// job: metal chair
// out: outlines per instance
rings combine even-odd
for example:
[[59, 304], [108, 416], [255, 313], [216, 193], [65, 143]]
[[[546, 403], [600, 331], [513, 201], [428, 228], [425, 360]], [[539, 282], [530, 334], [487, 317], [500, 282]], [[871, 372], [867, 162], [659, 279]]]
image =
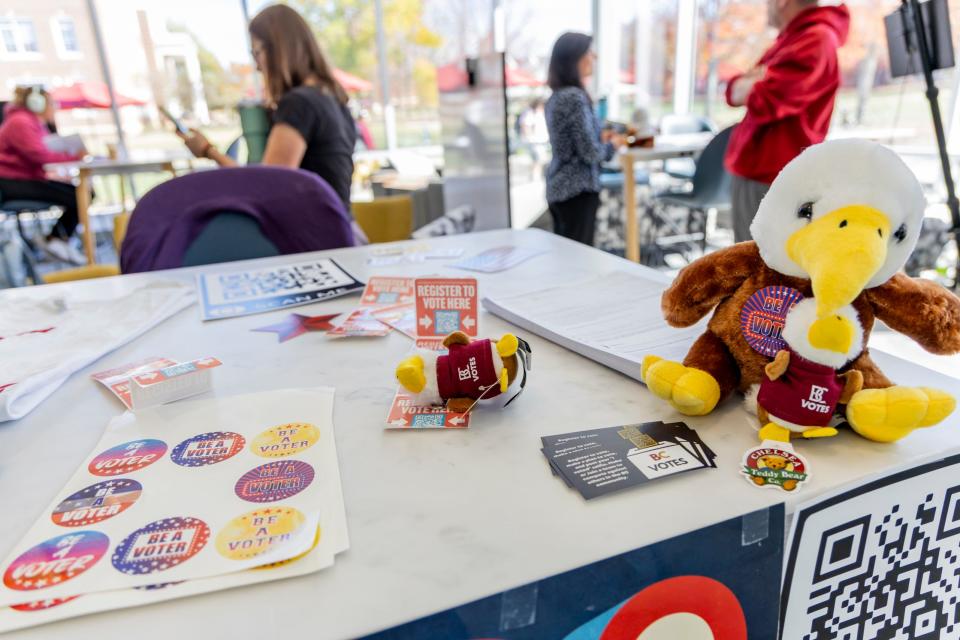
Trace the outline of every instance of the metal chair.
[[[653, 195], [653, 214], [652, 218], [656, 237], [653, 243], [662, 250], [663, 246], [676, 245], [699, 241], [702, 249], [706, 249], [706, 220], [708, 210], [724, 210], [730, 207], [730, 190], [731, 178], [724, 166], [725, 153], [733, 127], [729, 127], [716, 135], [707, 145], [696, 162], [691, 191], [668, 191]], [[685, 225], [679, 225], [664, 212], [664, 207], [683, 207], [689, 211]]]

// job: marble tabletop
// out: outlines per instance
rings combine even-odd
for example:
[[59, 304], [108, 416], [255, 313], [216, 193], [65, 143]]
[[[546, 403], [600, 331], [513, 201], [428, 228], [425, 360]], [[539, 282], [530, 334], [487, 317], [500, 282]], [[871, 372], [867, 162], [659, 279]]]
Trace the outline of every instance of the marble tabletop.
[[[213, 354], [224, 362], [215, 375], [215, 394], [227, 395], [271, 389], [328, 385], [336, 387], [335, 427], [352, 546], [331, 569], [304, 577], [70, 620], [11, 634], [7, 637], [153, 638], [188, 637], [226, 638], [277, 637], [349, 638], [375, 631], [783, 501], [784, 494], [754, 489], [736, 473], [742, 453], [756, 442], [754, 421], [734, 398], [707, 417], [686, 420], [718, 454], [718, 468], [683, 475], [588, 502], [552, 475], [540, 451], [540, 436], [589, 428], [680, 417], [636, 382], [536, 336], [525, 335], [533, 346], [534, 365], [525, 395], [504, 411], [479, 410], [468, 431], [384, 432], [384, 419], [395, 391], [392, 368], [410, 350], [410, 340], [395, 332], [382, 339], [334, 340], [312, 333], [279, 345], [273, 335], [249, 331], [282, 318], [284, 312], [202, 323], [195, 305], [76, 374], [27, 417], [0, 425], [0, 554], [5, 556], [57, 493], [121, 407], [112, 396], [89, 379], [90, 373], [153, 355], [185, 360]], [[505, 273], [478, 274], [481, 295], [512, 293], [616, 270], [644, 270], [640, 266], [538, 230], [487, 232], [427, 241], [431, 248], [463, 247], [466, 255], [506, 244], [549, 250]], [[845, 432], [830, 442], [800, 444], [815, 468], [811, 483], [799, 497], [786, 497], [788, 504], [960, 447], [960, 422], [955, 416], [950, 424], [919, 432], [899, 444], [877, 445]], [[70, 286], [71, 295], [100, 297], [157, 277], [191, 280], [197, 271], [223, 269], [222, 265], [0, 292], [0, 309], [12, 296], [53, 297]], [[366, 260], [386, 245], [307, 254], [333, 257], [360, 280], [372, 275], [465, 275], [441, 259], [370, 269]], [[960, 381], [941, 372], [960, 372], [958, 359], [938, 360], [941, 374], [879, 352], [876, 358], [894, 379], [960, 391]], [[299, 312], [314, 315], [351, 310], [359, 300], [354, 296], [298, 308]], [[482, 335], [499, 335], [512, 327], [484, 311], [479, 321]], [[896, 334], [877, 335], [885, 346], [917, 359]], [[256, 262], [281, 263], [304, 258], [287, 256]]]

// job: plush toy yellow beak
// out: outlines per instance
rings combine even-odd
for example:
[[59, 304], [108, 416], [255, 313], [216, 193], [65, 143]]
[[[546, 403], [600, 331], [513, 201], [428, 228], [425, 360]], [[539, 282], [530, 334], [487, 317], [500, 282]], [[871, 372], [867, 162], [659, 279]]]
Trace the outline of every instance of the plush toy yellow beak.
[[890, 223], [886, 215], [868, 206], [853, 205], [838, 209], [812, 222], [789, 237], [786, 244], [787, 254], [810, 276], [814, 296], [817, 302], [817, 316], [822, 319], [833, 316], [837, 310], [855, 299], [874, 275], [885, 263], [890, 232]]
[[851, 322], [845, 317], [838, 315], [830, 315], [814, 321], [808, 331], [808, 340], [813, 347], [838, 353], [845, 354], [850, 351], [855, 335], [855, 330]]

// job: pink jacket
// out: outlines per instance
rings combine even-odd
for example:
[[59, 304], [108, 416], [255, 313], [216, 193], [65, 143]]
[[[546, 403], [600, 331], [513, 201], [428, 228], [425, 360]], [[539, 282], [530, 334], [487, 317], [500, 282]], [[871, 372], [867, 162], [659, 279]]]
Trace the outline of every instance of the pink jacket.
[[45, 180], [46, 176], [42, 166], [47, 163], [77, 160], [78, 156], [66, 153], [53, 152], [45, 147], [43, 140], [49, 133], [42, 121], [37, 115], [23, 107], [9, 105], [6, 110], [3, 121], [0, 125], [0, 178], [23, 180]]

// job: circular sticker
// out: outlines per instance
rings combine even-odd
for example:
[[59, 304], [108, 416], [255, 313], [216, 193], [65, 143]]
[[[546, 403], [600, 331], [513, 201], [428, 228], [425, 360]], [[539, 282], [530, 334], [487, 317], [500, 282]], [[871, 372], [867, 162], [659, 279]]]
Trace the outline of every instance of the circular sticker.
[[810, 478], [808, 463], [788, 445], [781, 447], [765, 443], [760, 446], [750, 449], [745, 453], [742, 463], [741, 472], [747, 481], [758, 487], [782, 490], [788, 492], [794, 492], [805, 482]]
[[290, 423], [271, 428], [261, 433], [254, 438], [250, 446], [252, 453], [262, 457], [283, 457], [298, 453], [314, 445], [319, 440], [320, 434], [318, 427], [308, 423]]
[[219, 553], [228, 559], [244, 560], [256, 557], [268, 551], [275, 545], [287, 542], [295, 532], [303, 526], [306, 520], [302, 512], [290, 507], [273, 507], [253, 511], [233, 519], [221, 530], [216, 539], [216, 546]]
[[178, 465], [188, 467], [196, 467], [215, 464], [228, 459], [240, 452], [244, 448], [246, 441], [242, 435], [231, 432], [211, 432], [194, 436], [178, 444], [171, 452], [171, 459]]
[[27, 612], [45, 610], [61, 605], [76, 599], [78, 595], [61, 598], [51, 598], [25, 603], [10, 605], [10, 608], [17, 611]]
[[161, 458], [167, 450], [167, 446], [163, 441], [154, 439], [143, 439], [129, 442], [116, 446], [103, 452], [93, 459], [88, 466], [89, 473], [99, 476], [113, 476], [129, 473], [148, 466]]
[[79, 531], [65, 534], [48, 540], [39, 544], [20, 555], [5, 571], [3, 581], [8, 588], [21, 591], [35, 590], [57, 585], [84, 573], [95, 565], [105, 554], [109, 545], [109, 538], [104, 534], [94, 531]]
[[313, 480], [315, 475], [314, 469], [307, 463], [294, 460], [268, 462], [245, 473], [238, 481], [235, 486], [235, 492], [238, 497], [249, 502], [261, 503], [272, 502], [294, 496], [309, 486]]
[[209, 539], [210, 531], [205, 522], [196, 518], [188, 517], [172, 517], [153, 522], [131, 533], [116, 548], [112, 556], [112, 563], [115, 568], [125, 574], [137, 575], [166, 570], [190, 559], [202, 550]]
[[148, 585], [143, 585], [132, 587], [135, 589], [145, 591], [151, 591], [163, 589], [181, 584], [185, 581], [182, 580], [180, 581], [169, 582], [163, 583], [159, 583]]
[[316, 548], [320, 541], [321, 537], [321, 529], [318, 525], [314, 539], [309, 549], [300, 554], [288, 559], [262, 565], [257, 566], [253, 568], [254, 570], [271, 569], [288, 565], [301, 559], [306, 556]]
[[759, 290], [751, 295], [741, 309], [740, 320], [742, 333], [747, 343], [756, 351], [768, 357], [775, 357], [778, 351], [786, 348], [786, 344], [782, 337], [782, 332], [787, 314], [794, 305], [803, 299], [803, 295], [795, 289], [784, 286], [770, 286]]
[[122, 512], [134, 504], [141, 495], [142, 486], [138, 481], [127, 479], [113, 479], [94, 484], [74, 493], [65, 499], [56, 507], [51, 515], [53, 522], [61, 526], [70, 527], [84, 526], [108, 519]]

